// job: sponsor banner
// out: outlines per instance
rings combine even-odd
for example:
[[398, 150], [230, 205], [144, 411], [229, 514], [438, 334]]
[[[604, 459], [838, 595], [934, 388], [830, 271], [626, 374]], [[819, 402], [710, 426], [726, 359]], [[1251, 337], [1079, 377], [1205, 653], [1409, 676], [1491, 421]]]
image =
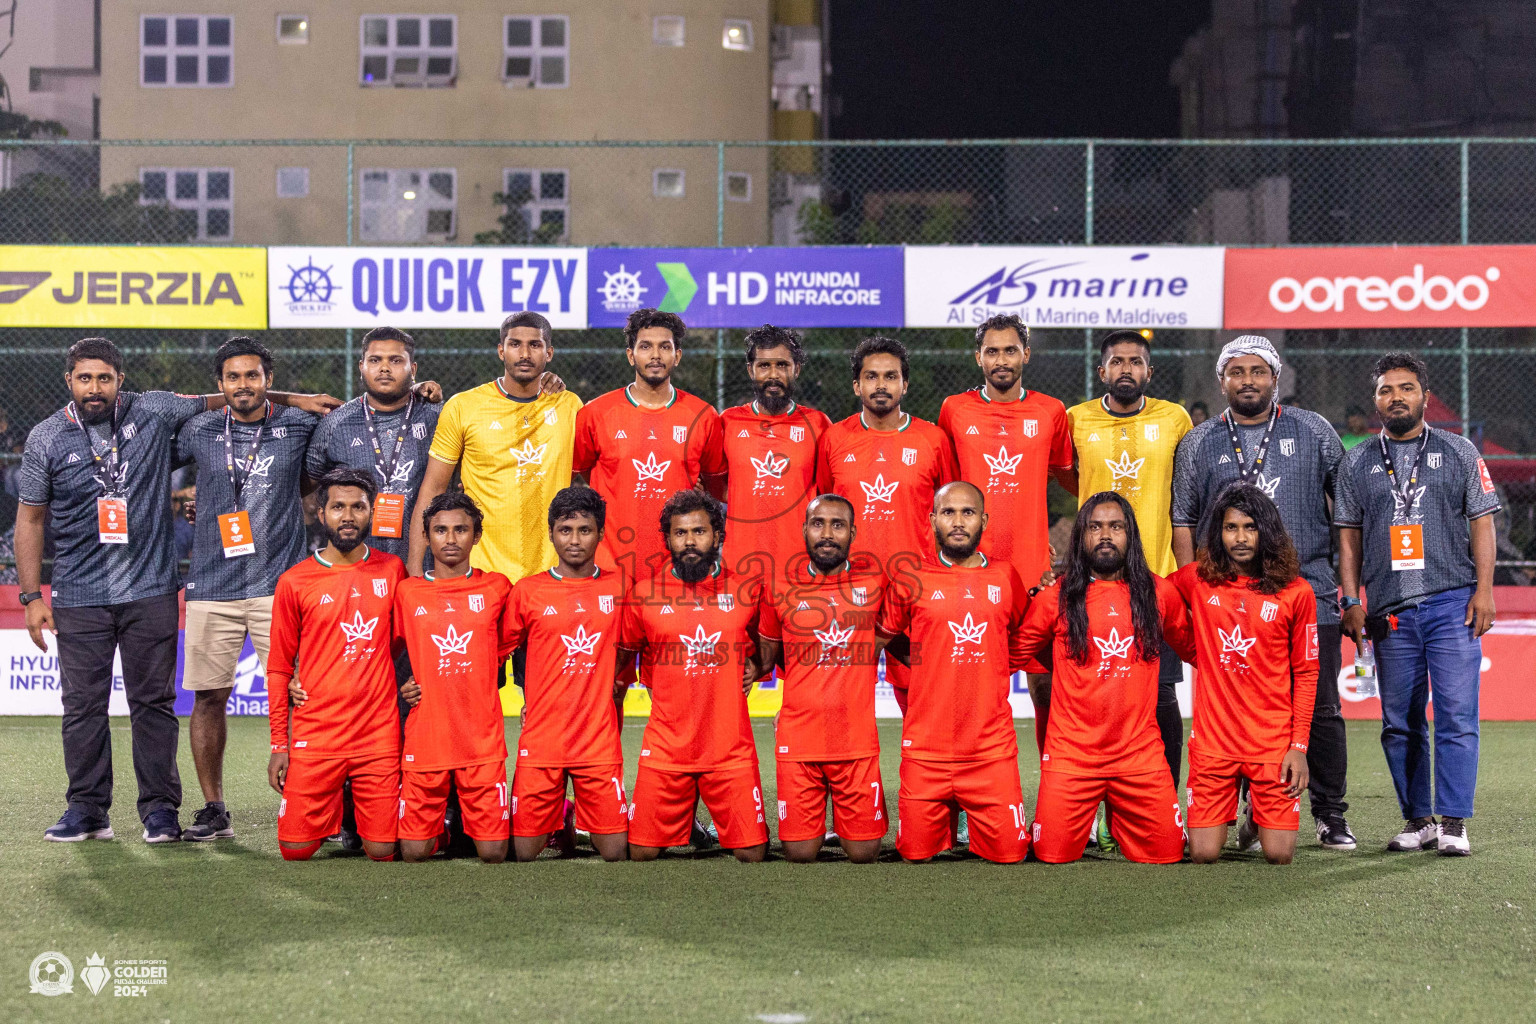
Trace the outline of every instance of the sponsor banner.
[[634, 309], [652, 307], [680, 314], [691, 328], [755, 327], [767, 322], [788, 327], [901, 326], [903, 317], [903, 250], [899, 247], [779, 247], [730, 249], [590, 249], [588, 310], [592, 327], [621, 327]]
[[1394, 247], [1226, 249], [1225, 326], [1229, 329], [1464, 327], [1536, 326], [1536, 246], [1408, 246]]
[[1016, 313], [1031, 326], [1109, 329], [1221, 328], [1223, 251], [1220, 247], [1006, 246], [975, 247], [921, 246], [905, 248], [906, 327], [973, 327], [998, 313]]
[[0, 246], [0, 325], [48, 327], [265, 329], [267, 325], [266, 251], [260, 248], [120, 246], [27, 246]]
[[373, 328], [378, 326], [495, 329], [508, 313], [526, 310], [542, 313], [555, 329], [579, 329], [587, 327], [587, 250], [578, 247], [273, 247], [267, 251], [271, 327]]

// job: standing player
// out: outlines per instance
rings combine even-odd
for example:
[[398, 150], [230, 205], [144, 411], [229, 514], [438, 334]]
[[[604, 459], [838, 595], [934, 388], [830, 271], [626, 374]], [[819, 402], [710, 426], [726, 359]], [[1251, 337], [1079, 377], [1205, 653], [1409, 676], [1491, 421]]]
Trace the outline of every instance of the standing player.
[[776, 721], [777, 782], [779, 837], [787, 860], [812, 863], [823, 844], [827, 800], [831, 798], [835, 831], [847, 856], [855, 863], [874, 863], [888, 828], [875, 715], [875, 692], [879, 654], [889, 640], [876, 629], [887, 586], [882, 572], [854, 568], [847, 557], [856, 534], [851, 503], [837, 494], [824, 494], [809, 502], [801, 534], [808, 563], [795, 567], [782, 587], [764, 605], [759, 631], [760, 663], [766, 667], [783, 658], [784, 702]]
[[[485, 513], [483, 537], [471, 553], [474, 566], [516, 580], [554, 564], [554, 556], [543, 521], [550, 499], [571, 481], [572, 437], [581, 400], [571, 392], [544, 392], [545, 369], [554, 354], [550, 322], [538, 313], [523, 311], [508, 316], [501, 325], [497, 347], [505, 375], [452, 398], [443, 406], [416, 502], [424, 508], [447, 489], [458, 467], [464, 490]], [[412, 575], [420, 575], [427, 546], [425, 534], [412, 530], [407, 565]]]
[[642, 308], [629, 315], [625, 327], [626, 355], [636, 374], [633, 383], [598, 397], [581, 410], [576, 427], [574, 467], [605, 500], [610, 518], [598, 556], [599, 565], [616, 569], [627, 583], [648, 578], [665, 564], [666, 547], [654, 529], [658, 514], [672, 494], [701, 484], [718, 497], [722, 492], [727, 467], [721, 442], [719, 413], [705, 401], [675, 387], [670, 379], [681, 359], [681, 344], [687, 328], [677, 314]]
[[[937, 423], [953, 443], [960, 478], [972, 481], [987, 481], [983, 488], [989, 519], [981, 550], [991, 559], [1011, 563], [1026, 586], [1034, 586], [1051, 566], [1047, 496], [1048, 478], [1053, 478], [1070, 493], [1076, 494], [1077, 478], [1065, 408], [1058, 399], [1022, 387], [1022, 372], [1030, 357], [1029, 329], [1016, 314], [997, 314], [976, 328], [976, 361], [985, 379], [980, 387], [945, 399]], [[1048, 713], [1050, 676], [1039, 662], [1026, 664], [1029, 694], [1036, 708], [1035, 729], [1037, 745], [1043, 750]]]
[[[1152, 374], [1150, 342], [1135, 330], [1116, 330], [1102, 338], [1099, 377], [1109, 390], [1099, 399], [1085, 402], [1068, 409], [1068, 421], [1077, 455], [1080, 509], [1088, 497], [1107, 490], [1121, 496], [1132, 507], [1149, 570], [1164, 577], [1177, 568], [1172, 549], [1171, 500], [1176, 447], [1192, 426], [1188, 413], [1179, 404], [1145, 396]], [[1171, 649], [1162, 649], [1156, 712], [1166, 763], [1177, 784], [1182, 760], [1183, 727], [1175, 689], [1183, 674], [1181, 661]]]
[[[903, 412], [900, 404], [909, 387], [910, 365], [905, 347], [893, 339], [876, 336], [862, 340], [852, 356], [853, 390], [862, 405], [858, 413], [830, 427], [823, 440], [822, 455], [831, 476], [833, 490], [853, 503], [859, 538], [853, 556], [872, 555], [878, 569], [894, 582], [934, 559], [930, 516], [934, 496], [940, 487], [958, 477], [951, 444], [938, 426]], [[910, 677], [907, 667], [888, 655], [885, 670], [904, 714]]]
[[630, 859], [653, 861], [665, 847], [684, 845], [689, 839], [695, 805], [700, 796], [712, 815], [720, 843], [744, 863], [764, 860], [768, 842], [757, 756], [744, 691], [759, 671], [753, 657], [764, 585], [759, 578], [741, 576], [722, 565], [720, 555], [725, 529], [724, 511], [716, 500], [699, 490], [685, 490], [668, 499], [659, 516], [672, 564], [628, 590], [619, 633], [620, 659], [640, 656], [643, 675], [652, 690], [652, 712], [645, 730], [630, 811]]
[[620, 737], [621, 714], [614, 701], [615, 653], [623, 591], [616, 573], [599, 569], [594, 559], [605, 528], [606, 509], [602, 498], [590, 487], [572, 486], [557, 493], [548, 510], [549, 533], [558, 561], [554, 567], [519, 581], [512, 590], [509, 643], [528, 651], [524, 709], [513, 786], [512, 839], [519, 862], [536, 859], [562, 825], [568, 778], [574, 790], [576, 827], [590, 834], [594, 848], [609, 862], [627, 857], [627, 804], [623, 786], [623, 756]]
[[903, 725], [897, 851], [908, 861], [926, 861], [954, 844], [961, 811], [969, 818], [969, 848], [984, 859], [1005, 864], [1024, 860], [1029, 848], [1028, 821], [1020, 784], [1017, 743], [1008, 696], [1012, 669], [1023, 661], [1009, 650], [1030, 602], [1027, 591], [1011, 564], [991, 561], [978, 550], [988, 521], [979, 487], [962, 481], [943, 486], [935, 496], [930, 520], [937, 556], [890, 586], [877, 627], [886, 638], [905, 634], [911, 641], [912, 683]]
[[1192, 661], [1193, 644], [1185, 605], [1173, 586], [1153, 573], [1142, 552], [1136, 517], [1128, 500], [1111, 491], [1090, 495], [1075, 519], [1066, 568], [1058, 583], [1039, 592], [1029, 610], [1019, 640], [1022, 655], [1051, 659], [1053, 680], [1051, 722], [1041, 761], [1041, 778], [1032, 836], [1036, 858], [1051, 864], [1078, 860], [1092, 837], [1096, 808], [1105, 801], [1112, 813], [1109, 828], [1128, 860], [1170, 864], [1183, 858], [1184, 837], [1174, 779], [1167, 771], [1156, 717], [1159, 653], [1166, 643]]
[[[394, 860], [400, 795], [400, 728], [392, 648], [395, 590], [406, 575], [399, 559], [366, 546], [376, 486], [371, 474], [339, 468], [323, 476], [317, 486], [321, 522], [328, 540], [326, 547], [281, 575], [274, 598], [269, 673], [271, 748], [268, 783], [282, 795], [278, 818], [278, 840], [284, 860], [307, 860], [341, 825], [343, 785], [350, 782], [363, 849], [374, 860]], [[295, 674], [302, 679], [309, 698], [290, 715], [287, 696]]]
[[1199, 560], [1180, 569], [1171, 579], [1188, 605], [1198, 651], [1186, 810], [1191, 858], [1198, 863], [1214, 863], [1226, 841], [1228, 824], [1236, 818], [1239, 781], [1247, 779], [1259, 843], [1269, 863], [1289, 864], [1295, 851], [1300, 795], [1308, 783], [1307, 748], [1318, 669], [1318, 636], [1314, 593], [1299, 573], [1298, 557], [1273, 502], [1255, 485], [1235, 482], [1222, 491], [1213, 504]]
[[747, 365], [754, 392], [753, 402], [727, 409], [721, 415], [721, 430], [729, 476], [727, 495], [727, 525], [732, 538], [729, 562], [738, 572], [760, 575], [773, 586], [786, 579], [805, 546], [802, 533], [804, 507], [811, 497], [830, 488], [830, 477], [819, 455], [820, 441], [832, 423], [824, 413], [795, 402], [795, 383], [806, 361], [799, 333], [767, 324], [747, 334]]

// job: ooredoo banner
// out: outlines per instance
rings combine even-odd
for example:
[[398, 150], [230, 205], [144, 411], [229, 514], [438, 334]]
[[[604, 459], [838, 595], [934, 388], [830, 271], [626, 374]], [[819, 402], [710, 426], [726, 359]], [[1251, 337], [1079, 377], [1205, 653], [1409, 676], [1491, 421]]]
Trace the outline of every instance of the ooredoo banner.
[[1227, 329], [1461, 327], [1536, 326], [1536, 246], [1407, 246], [1377, 247], [1227, 249], [1225, 260], [1225, 325]]

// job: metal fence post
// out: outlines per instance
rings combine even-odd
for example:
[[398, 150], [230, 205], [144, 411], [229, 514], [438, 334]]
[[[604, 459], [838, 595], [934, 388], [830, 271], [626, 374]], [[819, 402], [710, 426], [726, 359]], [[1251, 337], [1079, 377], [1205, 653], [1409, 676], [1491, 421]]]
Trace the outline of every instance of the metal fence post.
[[[1094, 244], [1094, 181], [1095, 147], [1093, 140], [1085, 143], [1085, 184], [1084, 193], [1085, 213], [1084, 236], [1085, 244]], [[1091, 399], [1094, 389], [1093, 333], [1091, 329], [1084, 329], [1084, 401]]]
[[[716, 229], [716, 246], [724, 247], [725, 174], [725, 142], [717, 142], [716, 147], [717, 162]], [[715, 369], [716, 387], [716, 408], [723, 411], [725, 407], [725, 330], [717, 328], [716, 333]]]
[[[355, 145], [349, 142], [346, 148], [347, 197], [346, 226], [346, 244], [351, 247], [354, 243], [355, 183]], [[344, 399], [350, 401], [353, 397], [353, 377], [351, 376], [354, 350], [354, 329], [350, 327], [345, 329], [344, 346], [344, 364], [342, 370], [344, 382]]]
[[355, 176], [354, 170], [355, 148], [354, 144], [349, 142], [346, 147], [346, 171], [347, 175], [346, 192], [346, 243], [349, 247], [354, 244]]
[[[1470, 432], [1470, 385], [1469, 378], [1470, 368], [1469, 329], [1464, 326], [1460, 330], [1459, 360], [1460, 364], [1460, 407], [1462, 436], [1467, 437]], [[1459, 144], [1460, 170], [1460, 242], [1464, 245], [1469, 244], [1469, 142], [1464, 139]]]

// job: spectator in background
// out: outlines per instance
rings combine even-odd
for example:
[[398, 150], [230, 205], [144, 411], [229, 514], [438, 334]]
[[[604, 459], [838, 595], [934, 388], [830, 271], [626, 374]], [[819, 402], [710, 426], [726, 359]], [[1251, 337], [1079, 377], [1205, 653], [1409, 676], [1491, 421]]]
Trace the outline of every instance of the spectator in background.
[[186, 573], [182, 566], [190, 557], [195, 536], [195, 526], [188, 516], [189, 509], [195, 517], [196, 488], [195, 483], [174, 489], [171, 493], [173, 537], [179, 573], [184, 582]]
[[1210, 418], [1209, 409], [1205, 402], [1198, 400], [1189, 404], [1188, 411], [1192, 425], [1197, 426], [1204, 422]]
[[1343, 448], [1347, 451], [1368, 440], [1373, 436], [1365, 410], [1358, 405], [1351, 404], [1346, 410], [1346, 419], [1345, 430], [1341, 433], [1340, 438]]

